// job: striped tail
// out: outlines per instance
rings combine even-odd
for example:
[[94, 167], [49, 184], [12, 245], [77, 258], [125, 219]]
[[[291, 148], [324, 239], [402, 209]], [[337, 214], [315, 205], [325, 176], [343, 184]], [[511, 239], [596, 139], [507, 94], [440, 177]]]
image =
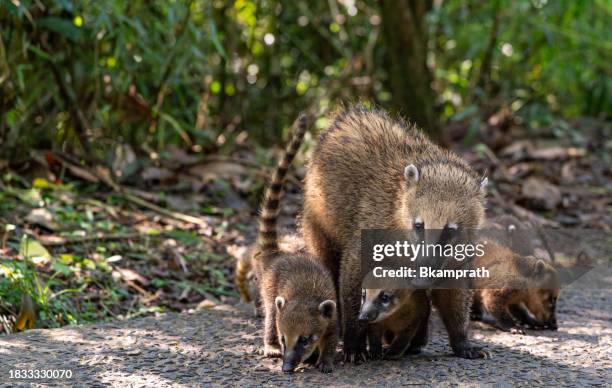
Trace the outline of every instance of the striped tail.
[[260, 254], [264, 256], [274, 252], [278, 251], [278, 240], [277, 221], [280, 210], [280, 201], [285, 177], [290, 166], [301, 145], [305, 133], [307, 128], [307, 119], [306, 114], [301, 113], [293, 126], [293, 134], [273, 174], [271, 182], [266, 191], [262, 207], [259, 223], [259, 235], [258, 242]]
[[241, 297], [244, 302], [249, 303], [252, 299], [249, 288], [249, 278], [251, 273], [252, 267], [251, 259], [250, 255], [246, 255], [240, 258], [237, 262], [235, 270], [235, 283]]

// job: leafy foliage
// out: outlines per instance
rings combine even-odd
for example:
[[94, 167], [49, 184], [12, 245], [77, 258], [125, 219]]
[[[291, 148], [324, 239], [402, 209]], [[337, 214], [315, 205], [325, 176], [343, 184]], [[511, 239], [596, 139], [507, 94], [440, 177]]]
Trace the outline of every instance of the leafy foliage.
[[[50, 147], [56, 145], [91, 148], [103, 159], [105, 151], [120, 141], [156, 149], [172, 142], [197, 151], [235, 145], [235, 141], [250, 137], [266, 142], [277, 142], [298, 111], [312, 105], [325, 109], [340, 99], [364, 99], [385, 106], [390, 99], [383, 56], [385, 46], [379, 38], [381, 21], [377, 2], [366, 0], [311, 2], [181, 0], [173, 2], [58, 0], [43, 3], [31, 0], [2, 3], [0, 18], [3, 29], [0, 50], [0, 84], [2, 90], [0, 134], [8, 150]], [[444, 119], [462, 112], [478, 99], [482, 102], [494, 96], [509, 102], [514, 110], [534, 127], [549, 124], [553, 113], [568, 116], [610, 114], [610, 30], [605, 25], [611, 9], [606, 1], [583, 2], [538, 0], [479, 2], [451, 0], [432, 10], [427, 21], [431, 31], [430, 66], [435, 68], [435, 87]], [[484, 88], [477, 82], [485, 56], [491, 55], [490, 87]], [[492, 47], [488, 38], [497, 17], [499, 26]]]
[[[571, 117], [586, 115], [609, 117], [612, 110], [610, 103], [611, 83], [609, 75], [609, 66], [612, 34], [606, 26], [610, 13], [609, 3], [602, 1], [587, 2], [575, 1], [512, 1], [499, 0], [490, 2], [445, 2], [438, 13], [431, 15], [433, 24], [440, 30], [436, 37], [436, 74], [446, 114], [461, 112], [466, 105], [474, 102], [474, 95], [484, 100], [494, 97], [507, 101], [511, 107], [532, 129], [550, 125], [554, 116]], [[494, 85], [489, 91], [476, 84], [488, 46], [496, 17], [498, 28], [492, 52], [491, 80]]]

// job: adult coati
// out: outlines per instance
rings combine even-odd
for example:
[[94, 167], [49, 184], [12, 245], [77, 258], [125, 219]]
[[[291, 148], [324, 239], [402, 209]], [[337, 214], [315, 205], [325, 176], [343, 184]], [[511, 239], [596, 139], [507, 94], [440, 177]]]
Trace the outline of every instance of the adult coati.
[[504, 331], [520, 334], [524, 333], [523, 328], [557, 330], [556, 304], [559, 293], [559, 281], [557, 272], [550, 262], [530, 256], [523, 256], [496, 242], [488, 241], [483, 256], [474, 258], [474, 267], [486, 267], [490, 274], [490, 278], [475, 278], [472, 283], [475, 290], [473, 299], [471, 316], [473, 320], [484, 322]]
[[[338, 114], [329, 128], [321, 134], [308, 166], [305, 181], [305, 200], [302, 227], [308, 249], [332, 271], [338, 290], [339, 311], [342, 322], [345, 359], [354, 362], [367, 359], [366, 346], [365, 323], [358, 320], [361, 297], [360, 235], [362, 229], [411, 229], [428, 241], [437, 242], [436, 231], [444, 230], [451, 235], [459, 229], [478, 229], [483, 218], [486, 178], [481, 180], [463, 159], [451, 152], [436, 146], [417, 129], [401, 121], [392, 120], [386, 113], [354, 106]], [[469, 310], [472, 294], [466, 287], [460, 285], [451, 289], [436, 289], [431, 291], [431, 299], [439, 311], [449, 335], [450, 344], [455, 355], [467, 358], [487, 357], [487, 352], [472, 345], [468, 339]]]
[[307, 123], [305, 114], [298, 118], [295, 131], [275, 171], [264, 198], [259, 224], [259, 235], [256, 249], [251, 260], [258, 283], [265, 314], [264, 343], [264, 355], [271, 357], [283, 356], [282, 370], [289, 373], [301, 362], [311, 358], [317, 349], [319, 353], [316, 365], [322, 372], [331, 372], [337, 345], [337, 321], [335, 288], [331, 274], [326, 268], [306, 254], [287, 254], [279, 251], [277, 225], [284, 178], [293, 159], [298, 150], [306, 130]]
[[[431, 307], [425, 290], [399, 289], [366, 289], [364, 302], [360, 310], [359, 320], [368, 322], [367, 331], [370, 358], [375, 359], [385, 358], [390, 359], [397, 359], [406, 353], [418, 354], [428, 341], [428, 323]], [[383, 352], [383, 342], [387, 342], [390, 346]]]

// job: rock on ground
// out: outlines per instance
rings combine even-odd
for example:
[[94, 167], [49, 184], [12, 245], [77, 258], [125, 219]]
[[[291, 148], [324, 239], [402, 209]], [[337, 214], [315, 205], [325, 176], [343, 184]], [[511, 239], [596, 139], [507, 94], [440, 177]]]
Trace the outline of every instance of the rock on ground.
[[266, 359], [258, 354], [261, 338], [261, 319], [253, 317], [251, 309], [225, 305], [192, 313], [172, 314], [93, 325], [44, 330], [35, 330], [0, 338], [0, 385], [15, 386], [17, 382], [9, 380], [9, 369], [70, 369], [74, 376], [69, 380], [36, 380], [33, 385], [126, 386], [185, 387], [219, 385], [244, 386], [291, 384], [325, 386], [368, 385], [469, 385], [492, 384], [501, 385], [612, 386], [612, 313], [610, 309], [611, 290], [592, 291], [564, 290], [558, 306], [560, 325], [559, 332], [530, 331], [525, 335], [508, 334], [473, 324], [472, 336], [475, 342], [490, 348], [494, 357], [488, 360], [463, 360], [451, 356], [445, 333], [435, 313], [430, 344], [422, 355], [406, 357], [399, 361], [377, 361], [358, 366], [337, 364], [333, 374], [325, 375], [306, 366], [293, 374], [282, 374], [279, 360]]

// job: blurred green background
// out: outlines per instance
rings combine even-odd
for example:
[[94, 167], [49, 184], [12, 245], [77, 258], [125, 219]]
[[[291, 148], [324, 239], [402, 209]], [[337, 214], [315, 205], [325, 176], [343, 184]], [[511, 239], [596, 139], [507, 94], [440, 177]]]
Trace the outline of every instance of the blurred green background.
[[436, 138], [446, 122], [469, 119], [474, 132], [485, 114], [505, 106], [533, 130], [550, 125], [557, 119], [583, 116], [610, 117], [612, 33], [609, 25], [612, 9], [610, 1], [537, 0], [507, 1], [368, 1], [358, 0], [292, 1], [242, 0], [142, 1], [2, 0], [0, 7], [0, 142], [3, 154], [15, 159], [31, 148], [57, 148], [102, 159], [117, 142], [126, 142], [140, 149], [159, 149], [171, 143], [199, 153], [234, 147], [237, 142], [252, 141], [265, 146], [282, 141], [282, 132], [301, 110], [311, 107], [324, 111], [340, 101], [362, 101], [397, 111], [422, 125]]

